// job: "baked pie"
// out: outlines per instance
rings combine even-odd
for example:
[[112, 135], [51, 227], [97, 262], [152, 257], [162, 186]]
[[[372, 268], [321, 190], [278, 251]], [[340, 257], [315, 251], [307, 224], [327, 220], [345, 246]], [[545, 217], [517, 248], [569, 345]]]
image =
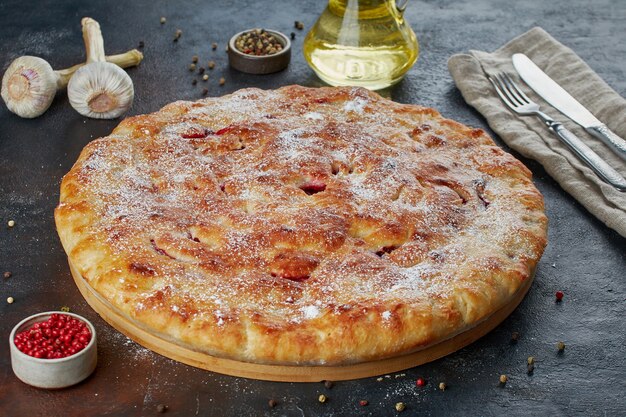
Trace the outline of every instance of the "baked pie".
[[546, 222], [542, 196], [533, 185], [528, 168], [498, 147], [485, 132], [444, 118], [431, 108], [396, 103], [361, 88], [311, 88], [288, 86], [276, 90], [244, 89], [223, 97], [169, 104], [156, 113], [127, 118], [108, 136], [89, 143], [61, 184], [60, 203], [55, 212], [57, 230], [71, 263], [89, 286], [123, 316], [167, 341], [217, 357], [264, 364], [340, 365], [377, 360], [413, 352], [447, 339], [473, 327], [510, 302], [518, 290], [531, 276], [546, 244]]

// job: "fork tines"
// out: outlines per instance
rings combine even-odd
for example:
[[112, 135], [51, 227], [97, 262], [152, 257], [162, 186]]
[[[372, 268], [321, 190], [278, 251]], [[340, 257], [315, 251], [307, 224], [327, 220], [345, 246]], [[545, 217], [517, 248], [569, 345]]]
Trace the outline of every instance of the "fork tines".
[[532, 102], [510, 77], [508, 74], [501, 72], [489, 77], [490, 82], [491, 81], [499, 95], [508, 106], [513, 108], [526, 105]]

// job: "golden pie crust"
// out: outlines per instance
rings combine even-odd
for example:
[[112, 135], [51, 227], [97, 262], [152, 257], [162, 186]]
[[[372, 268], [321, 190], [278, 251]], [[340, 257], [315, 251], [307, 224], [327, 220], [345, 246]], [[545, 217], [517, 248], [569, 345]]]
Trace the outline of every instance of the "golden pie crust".
[[89, 143], [62, 182], [60, 203], [55, 212], [57, 229], [68, 258], [90, 287], [132, 321], [171, 342], [218, 357], [265, 364], [338, 365], [382, 359], [416, 351], [471, 328], [509, 302], [534, 269], [546, 245], [546, 221], [542, 196], [532, 184], [530, 172], [523, 164], [496, 146], [486, 133], [443, 118], [434, 109], [396, 103], [360, 88], [310, 88], [290, 86], [276, 90], [242, 89], [230, 95], [193, 102], [173, 102], [156, 113], [127, 118], [108, 136]]

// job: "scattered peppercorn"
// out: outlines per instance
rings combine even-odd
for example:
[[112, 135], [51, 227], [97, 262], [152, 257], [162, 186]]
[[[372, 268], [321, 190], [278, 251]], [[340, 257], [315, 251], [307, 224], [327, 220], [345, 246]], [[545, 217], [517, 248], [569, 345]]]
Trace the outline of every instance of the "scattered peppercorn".
[[504, 374], [501, 374], [499, 380], [501, 385], [505, 385], [507, 382], [508, 381], [508, 377]]
[[196, 67], [196, 65], [197, 64], [193, 63], [189, 65], [189, 71], [195, 71]]
[[193, 55], [192, 60], [193, 63], [197, 63], [199, 58], [198, 57], [197, 55]]
[[163, 24], [167, 23], [166, 22], [166, 18], [165, 17], [161, 17], [160, 19], [160, 23]]
[[208, 93], [208, 89], [206, 88], [205, 87], [202, 91], [202, 95], [207, 95]]
[[291, 40], [295, 40], [296, 35], [295, 32], [291, 32], [290, 35]]
[[7, 299], [7, 303], [10, 304], [12, 304], [14, 302], [14, 298], [10, 296]]
[[565, 343], [561, 341], [560, 340], [557, 344], [557, 348], [559, 352], [563, 352], [565, 348]]
[[422, 378], [418, 378], [416, 382], [416, 385], [420, 387], [422, 387], [426, 385], [426, 381]]
[[444, 382], [440, 382], [439, 387], [439, 388], [441, 391], [445, 391], [447, 387], [445, 383]]
[[60, 311], [65, 312], [70, 312], [70, 307], [66, 306], [62, 306], [60, 309]]
[[562, 291], [556, 291], [555, 295], [556, 301], [557, 302], [561, 302], [563, 298], [564, 294]]
[[221, 77], [219, 80], [219, 85], [222, 86], [224, 85], [226, 81], [225, 78]]
[[212, 50], [216, 50], [218, 46], [218, 44], [214, 42], [211, 45]]
[[6, 271], [5, 273], [4, 271], [3, 277], [8, 279], [9, 278], [13, 275], [12, 274], [10, 271]]
[[274, 399], [270, 399], [268, 403], [269, 407], [272, 408], [276, 407], [278, 404], [278, 402]]
[[405, 404], [403, 402], [399, 402], [395, 404], [395, 409], [399, 412], [401, 412], [405, 410], [406, 408]]
[[329, 380], [325, 380], [324, 383], [325, 388], [330, 389], [332, 388], [334, 384], [333, 382]]
[[359, 403], [360, 406], [366, 406], [370, 403], [366, 400], [360, 400]]
[[199, 74], [203, 74], [205, 72], [205, 68], [204, 67], [200, 67], [198, 70]]
[[204, 74], [202, 78], [203, 81], [207, 81], [209, 78], [210, 77], [206, 74]]
[[182, 30], [178, 29], [177, 29], [174, 36], [174, 42], [177, 42], [178, 40], [182, 35]]
[[197, 84], [197, 80], [195, 79], [192, 80], [192, 85], [196, 85]]
[[7, 224], [9, 228], [11, 228], [15, 226], [15, 221], [13, 220], [9, 220]]
[[207, 67], [208, 65], [208, 69], [211, 70], [215, 67], [215, 62], [213, 61], [209, 61]]
[[320, 394], [318, 398], [318, 401], [321, 403], [325, 403], [327, 401], [327, 397], [323, 394]]
[[520, 333], [516, 331], [511, 334], [511, 343], [517, 343], [520, 337]]
[[295, 21], [294, 23], [294, 27], [299, 30], [302, 30], [304, 28], [304, 24], [303, 23], [299, 21]]
[[168, 407], [166, 405], [160, 404], [158, 405], [157, 406], [157, 412], [160, 413], [165, 413], [167, 411]]
[[145, 44], [144, 41], [139, 41], [138, 47], [140, 48], [144, 48]]
[[235, 47], [241, 52], [245, 54], [258, 56], [275, 54], [283, 50], [283, 44], [274, 35], [262, 29], [255, 29], [248, 32], [246, 32], [237, 37], [235, 41]]

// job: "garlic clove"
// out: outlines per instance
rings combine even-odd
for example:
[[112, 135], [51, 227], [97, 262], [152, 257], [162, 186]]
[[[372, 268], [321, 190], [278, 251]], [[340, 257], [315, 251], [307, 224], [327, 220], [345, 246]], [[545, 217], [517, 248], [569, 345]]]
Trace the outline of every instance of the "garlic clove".
[[6, 71], [2, 79], [1, 95], [9, 110], [18, 115], [25, 118], [33, 118], [42, 114], [50, 107], [57, 90], [57, 82], [58, 76], [47, 62], [41, 58], [30, 56], [23, 56], [14, 60]]
[[70, 80], [68, 86], [68, 96], [70, 103], [75, 110], [84, 116], [92, 118], [110, 119], [119, 117], [129, 109], [132, 104], [134, 96], [134, 87], [129, 75], [120, 68], [112, 64], [104, 62], [93, 62], [77, 70]]

